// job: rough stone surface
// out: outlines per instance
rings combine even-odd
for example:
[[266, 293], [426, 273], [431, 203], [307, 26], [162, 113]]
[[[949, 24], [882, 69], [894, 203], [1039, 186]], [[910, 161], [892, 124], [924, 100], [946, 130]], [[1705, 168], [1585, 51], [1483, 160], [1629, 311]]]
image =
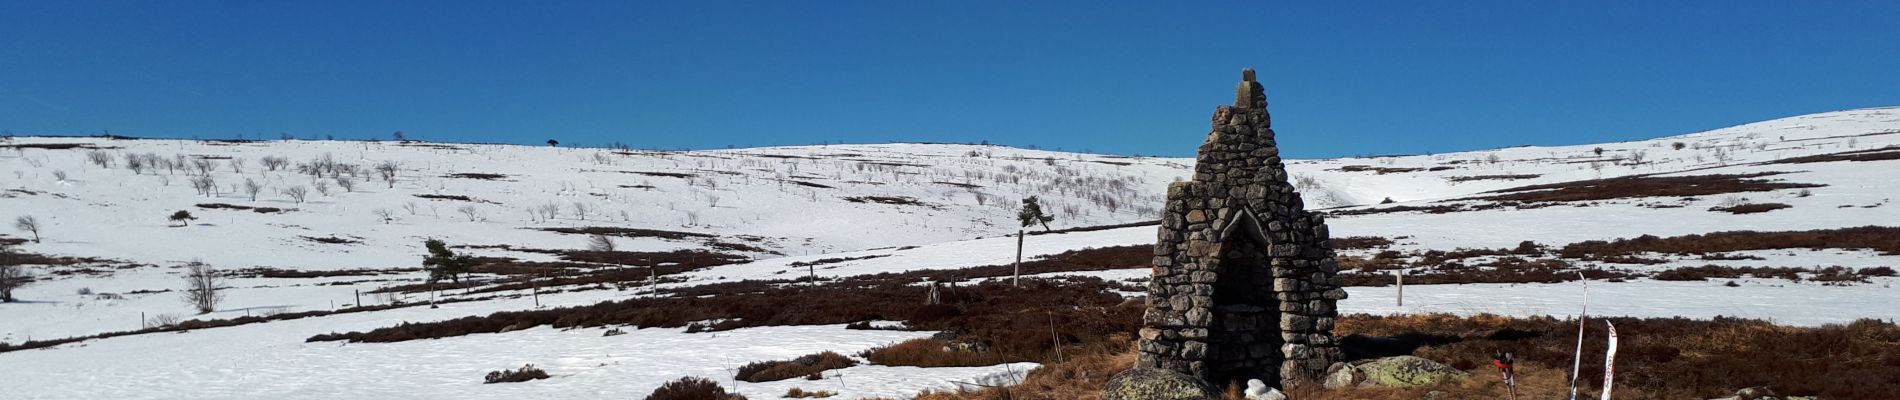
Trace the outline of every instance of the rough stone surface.
[[1323, 386], [1329, 389], [1337, 389], [1353, 387], [1374, 387], [1397, 388], [1435, 385], [1458, 382], [1468, 378], [1469, 374], [1438, 362], [1413, 356], [1397, 356], [1376, 359], [1334, 364], [1329, 370]]
[[1102, 400], [1210, 400], [1217, 399], [1214, 389], [1204, 381], [1175, 371], [1151, 368], [1143, 368], [1137, 367], [1120, 373], [1110, 378], [1103, 389], [1101, 395]]
[[1345, 298], [1327, 240], [1328, 231], [1321, 215], [1305, 210], [1299, 194], [1288, 181], [1271, 126], [1264, 89], [1246, 69], [1232, 105], [1216, 107], [1211, 120], [1212, 127], [1198, 153], [1193, 179], [1170, 185], [1159, 232], [1137, 367], [1173, 370], [1219, 386], [1256, 379], [1281, 388], [1319, 380], [1341, 354], [1331, 335], [1338, 301]]
[[1804, 396], [1794, 396], [1778, 397], [1773, 391], [1766, 387], [1753, 387], [1739, 390], [1732, 396], [1714, 399], [1710, 400], [1814, 400], [1816, 397]]

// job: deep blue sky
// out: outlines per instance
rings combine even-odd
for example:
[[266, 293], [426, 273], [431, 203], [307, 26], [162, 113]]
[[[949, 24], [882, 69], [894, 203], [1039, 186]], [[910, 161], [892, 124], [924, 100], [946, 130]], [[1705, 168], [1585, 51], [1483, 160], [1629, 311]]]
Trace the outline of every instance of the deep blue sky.
[[1189, 155], [1207, 131], [1211, 108], [1228, 102], [1242, 66], [1259, 69], [1286, 155], [1301, 158], [1615, 141], [1677, 134], [1790, 115], [1900, 103], [1900, 2], [1293, 1], [1181, 2], [866, 1], [681, 2], [271, 1], [188, 2], [0, 1], [0, 127], [18, 134], [110, 132], [137, 136], [386, 138], [397, 129], [427, 140], [537, 143], [552, 137], [573, 144], [625, 143], [642, 148], [681, 148], [890, 141], [990, 142], [1129, 154]]

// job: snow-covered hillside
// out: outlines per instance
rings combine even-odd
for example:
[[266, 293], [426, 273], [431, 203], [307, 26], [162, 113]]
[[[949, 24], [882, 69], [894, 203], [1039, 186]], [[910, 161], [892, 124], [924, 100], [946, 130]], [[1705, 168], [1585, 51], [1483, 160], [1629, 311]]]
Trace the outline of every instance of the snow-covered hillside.
[[[547, 228], [636, 228], [666, 232], [615, 236], [618, 249], [647, 252], [698, 249], [741, 255], [751, 260], [679, 273], [652, 286], [666, 288], [807, 275], [825, 279], [877, 273], [1008, 264], [1015, 254], [1016, 209], [1022, 196], [1040, 196], [1059, 228], [1154, 221], [1166, 186], [1191, 171], [1194, 159], [1105, 156], [968, 145], [926, 144], [844, 145], [673, 152], [427, 143], [292, 141], [242, 142], [28, 137], [0, 144], [0, 219], [32, 214], [41, 222], [41, 241], [17, 244], [22, 253], [85, 259], [30, 266], [40, 279], [15, 293], [23, 302], [0, 304], [0, 343], [138, 329], [155, 315], [194, 315], [178, 298], [180, 265], [195, 259], [222, 269], [362, 270], [361, 274], [310, 278], [233, 275], [225, 304], [205, 320], [418, 301], [369, 292], [424, 281], [419, 266], [424, 238], [440, 238], [476, 255], [532, 261], [573, 261], [563, 251], [585, 248], [588, 237]], [[1811, 230], [1900, 224], [1900, 182], [1890, 175], [1900, 163], [1900, 107], [1804, 115], [1660, 139], [1596, 145], [1515, 148], [1429, 155], [1286, 161], [1309, 208], [1327, 208], [1333, 236], [1390, 238], [1390, 246], [1342, 251], [1346, 256], [1515, 247], [1525, 240], [1548, 246], [1649, 235], [1670, 236], [1737, 230]], [[312, 335], [517, 310], [588, 304], [645, 295], [650, 288], [542, 293], [532, 301], [524, 288], [441, 295], [460, 302], [79, 342], [43, 349], [0, 353], [0, 365], [29, 365], [6, 392], [20, 398], [358, 398], [432, 392], [438, 398], [635, 398], [668, 379], [691, 374], [715, 377], [739, 364], [827, 350], [848, 353], [929, 333], [847, 330], [837, 326], [762, 327], [701, 334], [655, 329], [604, 338], [599, 329], [560, 330], [545, 328], [402, 343], [304, 343]], [[1592, 281], [1592, 312], [1638, 316], [1745, 316], [1808, 325], [1900, 316], [1896, 278], [1875, 276], [1846, 285], [1753, 277], [1667, 282], [1646, 277]], [[1341, 312], [1430, 312], [1570, 315], [1581, 294], [1570, 283], [1484, 283], [1409, 287], [1402, 308], [1392, 287], [1351, 286]], [[1634, 265], [1598, 259], [1570, 260], [1579, 269], [1648, 273], [1700, 266], [1865, 268], [1895, 265], [1900, 256], [1870, 250], [1821, 248], [1738, 251], [1719, 254], [1641, 254], [1656, 261]], [[823, 386], [846, 397], [897, 396], [1020, 373], [1026, 364], [977, 368], [851, 367]], [[1744, 176], [1785, 186], [1693, 196], [1617, 196], [1577, 201], [1506, 201], [1497, 196], [1556, 192], [1618, 177], [1703, 177]], [[1152, 225], [1030, 236], [1024, 253], [1029, 259], [1085, 248], [1153, 243]], [[557, 376], [552, 380], [485, 386], [470, 378], [489, 370], [533, 362]], [[1075, 274], [1135, 283], [1146, 278], [1145, 265]], [[751, 398], [777, 398], [790, 383], [730, 383]], [[1717, 207], [1773, 203], [1786, 207], [1751, 214], [1713, 211]], [[198, 217], [185, 227], [167, 220], [179, 209]], [[496, 274], [480, 284], [499, 287], [517, 278]], [[289, 160], [276, 171], [259, 164], [266, 157]], [[9, 231], [0, 241], [31, 240], [29, 232]], [[383, 180], [376, 166], [394, 164], [394, 180]], [[192, 184], [208, 178], [216, 189], [204, 194]], [[262, 186], [255, 200], [244, 189], [247, 179]], [[288, 194], [294, 187], [310, 192], [302, 202]], [[1182, 137], [1182, 149], [1200, 144], [1200, 137]], [[130, 159], [162, 165], [128, 169]], [[211, 205], [283, 209], [262, 212]], [[1533, 184], [1549, 188], [1499, 192]]]
[[[497, 244], [549, 248], [580, 248], [584, 238], [536, 230], [549, 227], [612, 226], [708, 233], [774, 253], [799, 254], [932, 243], [1013, 232], [1012, 218], [1021, 198], [1036, 194], [1063, 226], [1084, 226], [1156, 218], [1157, 194], [1189, 167], [1182, 160], [1075, 154], [988, 146], [907, 144], [814, 146], [714, 151], [668, 152], [424, 143], [307, 141], [241, 142], [48, 138], [18, 138], [0, 156], [0, 183], [8, 216], [31, 215], [42, 221], [44, 241], [30, 246], [34, 252], [88, 256], [156, 264], [196, 260], [227, 267], [348, 268], [414, 265], [424, 237], [471, 245]], [[651, 250], [697, 247], [702, 244], [654, 239], [621, 243], [625, 248]], [[285, 209], [276, 213], [203, 208], [200, 203]], [[182, 227], [166, 218], [181, 209], [199, 218]], [[133, 158], [154, 159], [170, 167], [129, 168]], [[394, 180], [383, 180], [378, 166], [393, 164]], [[263, 165], [265, 159], [288, 159], [288, 165], [273, 169]], [[193, 186], [203, 176], [215, 187], [208, 193]], [[341, 238], [353, 243], [321, 243], [311, 238]], [[255, 196], [246, 190], [248, 181], [259, 185]], [[299, 190], [306, 194], [302, 202], [290, 194]]]

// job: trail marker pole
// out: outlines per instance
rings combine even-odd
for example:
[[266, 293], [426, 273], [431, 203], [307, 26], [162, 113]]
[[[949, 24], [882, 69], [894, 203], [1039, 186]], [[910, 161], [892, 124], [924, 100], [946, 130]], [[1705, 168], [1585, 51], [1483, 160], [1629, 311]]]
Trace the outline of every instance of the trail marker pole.
[[1579, 321], [1579, 330], [1576, 351], [1573, 357], [1573, 374], [1570, 387], [1570, 393], [1569, 400], [1576, 400], [1578, 393], [1576, 383], [1580, 372], [1581, 350], [1584, 335], [1585, 321], [1587, 314], [1588, 295], [1587, 286], [1587, 279], [1581, 272], [1577, 272], [1583, 285], [1583, 307], [1578, 317]]

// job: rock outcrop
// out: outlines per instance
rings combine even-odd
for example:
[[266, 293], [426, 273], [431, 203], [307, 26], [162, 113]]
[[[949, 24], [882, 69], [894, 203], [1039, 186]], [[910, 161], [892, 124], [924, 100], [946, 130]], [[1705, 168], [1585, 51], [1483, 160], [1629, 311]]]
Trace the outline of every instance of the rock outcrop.
[[1754, 387], [1739, 390], [1732, 396], [1723, 398], [1711, 399], [1712, 400], [1816, 400], [1816, 397], [1806, 396], [1791, 396], [1781, 397], [1767, 387]]
[[1214, 389], [1200, 379], [1174, 371], [1159, 369], [1137, 367], [1117, 374], [1108, 380], [1100, 395], [1103, 400], [1212, 400], [1218, 398]]
[[1397, 388], [1423, 386], [1460, 382], [1469, 377], [1468, 373], [1434, 361], [1414, 356], [1398, 356], [1336, 364], [1330, 368], [1323, 386], [1329, 389], [1338, 389], [1358, 387], [1374, 387]]

